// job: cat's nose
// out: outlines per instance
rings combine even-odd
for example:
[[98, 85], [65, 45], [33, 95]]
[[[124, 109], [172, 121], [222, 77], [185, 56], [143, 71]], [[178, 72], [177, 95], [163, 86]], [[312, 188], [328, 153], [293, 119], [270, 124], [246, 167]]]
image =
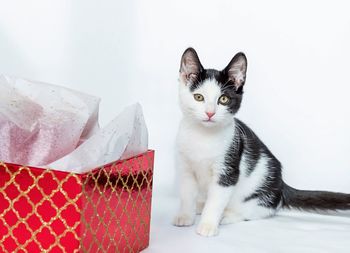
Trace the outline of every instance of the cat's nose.
[[215, 114], [215, 112], [206, 112], [207, 115], [209, 119], [213, 117]]

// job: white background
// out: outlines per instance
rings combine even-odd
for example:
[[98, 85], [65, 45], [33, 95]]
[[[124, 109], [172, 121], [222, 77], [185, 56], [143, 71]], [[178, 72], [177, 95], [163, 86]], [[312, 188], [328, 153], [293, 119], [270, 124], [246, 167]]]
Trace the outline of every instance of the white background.
[[[174, 164], [173, 159], [174, 142], [177, 125], [181, 116], [177, 103], [177, 78], [181, 53], [189, 46], [193, 46], [197, 51], [204, 67], [223, 69], [237, 51], [244, 51], [248, 58], [248, 72], [242, 108], [238, 116], [254, 130], [284, 165], [284, 178], [289, 184], [299, 188], [319, 189], [350, 192], [350, 77], [349, 73], [350, 53], [350, 7], [347, 1], [222, 1], [190, 1], [186, 0], [168, 1], [157, 0], [139, 1], [96, 1], [86, 0], [64, 1], [4, 1], [0, 0], [0, 73], [13, 75], [62, 85], [102, 97], [100, 121], [103, 126], [121, 111], [124, 106], [139, 101], [143, 107], [150, 134], [150, 148], [156, 149], [155, 180], [155, 192], [151, 252], [160, 252], [168, 230], [175, 239], [186, 241], [193, 236], [197, 240], [193, 228], [180, 230], [172, 228], [169, 224], [176, 205], [173, 199]], [[349, 239], [350, 228], [349, 223], [346, 231]], [[165, 200], [170, 204], [159, 203]]]

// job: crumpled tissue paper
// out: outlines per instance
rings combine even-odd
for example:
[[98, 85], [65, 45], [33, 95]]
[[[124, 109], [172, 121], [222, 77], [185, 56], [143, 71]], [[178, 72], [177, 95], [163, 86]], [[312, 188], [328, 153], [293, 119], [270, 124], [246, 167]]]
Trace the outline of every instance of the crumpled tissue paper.
[[98, 123], [99, 98], [59, 86], [0, 75], [0, 161], [38, 167], [46, 167], [67, 172], [82, 173], [114, 161], [127, 158], [148, 151], [148, 135], [146, 125], [143, 117], [141, 105], [137, 104], [128, 107], [116, 118], [101, 130]]

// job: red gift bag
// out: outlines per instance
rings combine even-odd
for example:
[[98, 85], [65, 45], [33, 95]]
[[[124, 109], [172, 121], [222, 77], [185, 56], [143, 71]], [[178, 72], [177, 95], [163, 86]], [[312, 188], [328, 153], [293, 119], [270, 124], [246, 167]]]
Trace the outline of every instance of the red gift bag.
[[146, 248], [149, 241], [154, 151], [149, 151], [143, 154], [124, 160], [115, 162], [96, 169], [84, 174], [77, 174], [0, 162], [0, 252], [26, 252], [30, 253], [41, 252], [92, 252], [138, 252]]

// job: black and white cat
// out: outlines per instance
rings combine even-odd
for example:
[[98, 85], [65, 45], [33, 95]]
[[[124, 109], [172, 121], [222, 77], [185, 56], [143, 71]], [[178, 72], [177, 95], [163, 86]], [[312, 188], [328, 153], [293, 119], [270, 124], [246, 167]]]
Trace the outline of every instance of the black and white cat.
[[177, 138], [177, 167], [180, 178], [180, 196], [181, 202], [180, 209], [173, 222], [177, 226], [189, 226], [194, 224], [196, 214], [202, 214], [197, 230], [198, 234], [205, 236], [212, 236], [217, 234], [219, 224], [227, 224], [272, 216], [281, 208], [296, 208], [304, 210], [341, 210], [350, 209], [350, 194], [336, 193], [320, 191], [305, 191], [294, 189], [283, 182], [281, 172], [281, 164], [252, 130], [234, 116], [240, 107], [246, 78], [247, 64], [246, 56], [242, 53], [236, 54], [226, 68], [221, 71], [203, 68], [196, 52], [193, 48], [188, 48], [183, 54], [181, 61], [180, 72], [179, 98], [183, 116], [179, 128]]

